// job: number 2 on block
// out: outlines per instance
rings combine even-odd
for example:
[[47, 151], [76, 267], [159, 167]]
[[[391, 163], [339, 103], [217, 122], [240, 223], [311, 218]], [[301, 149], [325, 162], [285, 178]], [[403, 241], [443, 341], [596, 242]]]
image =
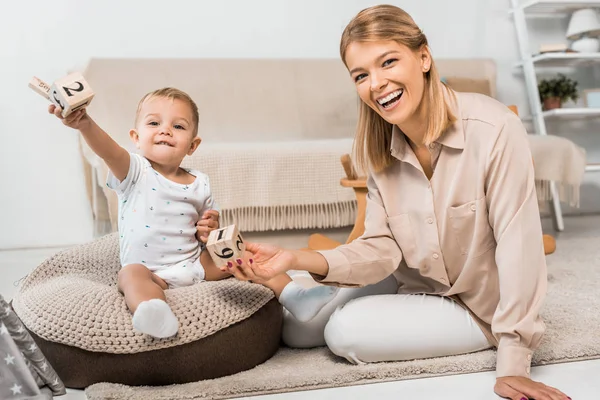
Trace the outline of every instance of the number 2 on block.
[[84, 90], [84, 85], [80, 82], [77, 81], [72, 83], [79, 85], [75, 88], [71, 88], [66, 86], [63, 86], [62, 88], [69, 97], [72, 97], [74, 94], [70, 91], [76, 92], [80, 92]]

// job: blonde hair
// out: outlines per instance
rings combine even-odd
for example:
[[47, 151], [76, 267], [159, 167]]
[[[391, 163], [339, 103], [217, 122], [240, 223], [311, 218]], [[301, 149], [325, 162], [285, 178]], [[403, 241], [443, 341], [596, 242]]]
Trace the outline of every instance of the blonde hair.
[[139, 115], [144, 103], [149, 100], [156, 97], [165, 98], [173, 100], [180, 100], [188, 104], [192, 112], [193, 137], [196, 137], [198, 133], [199, 113], [197, 105], [188, 94], [178, 89], [170, 87], [167, 87], [158, 89], [148, 93], [139, 101], [135, 118], [135, 123], [137, 126]]
[[[417, 51], [426, 46], [429, 51], [427, 38], [408, 13], [398, 7], [390, 5], [379, 5], [361, 10], [346, 27], [341, 37], [340, 50], [342, 61], [346, 64], [345, 56], [348, 46], [354, 42], [361, 42], [385, 40], [390, 40], [406, 46], [413, 51]], [[386, 121], [374, 110], [362, 101], [360, 101], [359, 116], [354, 145], [354, 151], [357, 163], [360, 167], [366, 170], [369, 166], [376, 171], [381, 171], [392, 163], [392, 157], [390, 151], [392, 132], [392, 125]], [[441, 135], [456, 119], [444, 97], [444, 90], [445, 84], [441, 82], [437, 68], [432, 58], [429, 71], [425, 73], [426, 82], [424, 96], [430, 108], [428, 115], [427, 128], [424, 138], [424, 144], [428, 145], [438, 139]]]

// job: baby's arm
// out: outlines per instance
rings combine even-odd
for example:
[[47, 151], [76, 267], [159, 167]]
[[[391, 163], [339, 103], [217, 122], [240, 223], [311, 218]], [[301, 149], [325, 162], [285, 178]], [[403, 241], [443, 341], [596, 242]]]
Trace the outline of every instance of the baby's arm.
[[48, 111], [61, 119], [66, 126], [79, 130], [87, 143], [94, 152], [105, 161], [108, 167], [116, 178], [121, 181], [125, 179], [129, 170], [130, 158], [129, 152], [119, 145], [103, 130], [99, 127], [87, 113], [85, 109], [77, 111], [63, 118], [61, 114], [62, 110], [53, 104], [49, 106]]
[[208, 252], [209, 250], [205, 248], [202, 251], [200, 255], [200, 262], [204, 269], [205, 273], [205, 281], [215, 281], [230, 277], [232, 273], [222, 271], [215, 264], [212, 258]]

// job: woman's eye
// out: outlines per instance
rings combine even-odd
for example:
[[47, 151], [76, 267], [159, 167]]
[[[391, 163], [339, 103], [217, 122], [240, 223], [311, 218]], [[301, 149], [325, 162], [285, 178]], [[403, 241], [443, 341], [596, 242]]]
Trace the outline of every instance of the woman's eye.
[[394, 58], [390, 59], [389, 59], [385, 61], [384, 62], [382, 65], [384, 67], [391, 65], [394, 62], [398, 60], [396, 59], [392, 59]]
[[366, 74], [360, 74], [356, 76], [355, 77], [355, 82], [359, 82], [357, 81], [364, 79], [362, 78], [366, 77]]

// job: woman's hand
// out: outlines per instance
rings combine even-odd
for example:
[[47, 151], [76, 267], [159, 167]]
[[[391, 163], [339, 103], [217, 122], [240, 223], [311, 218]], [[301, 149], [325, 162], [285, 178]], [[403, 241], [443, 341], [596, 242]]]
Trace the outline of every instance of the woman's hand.
[[494, 388], [495, 393], [501, 397], [513, 400], [526, 400], [530, 399], [541, 400], [570, 400], [571, 398], [557, 389], [547, 386], [540, 382], [533, 381], [529, 378], [516, 376], [497, 378], [495, 387]]
[[278, 275], [293, 269], [296, 262], [296, 258], [293, 252], [273, 245], [245, 242], [246, 248], [245, 260], [238, 259], [228, 263], [222, 270], [232, 273], [237, 279], [257, 283], [263, 283], [273, 278]]
[[196, 230], [197, 228], [196, 236], [197, 240], [201, 242], [206, 243], [210, 232], [214, 230], [219, 228], [219, 212], [216, 210], [206, 210], [201, 219], [196, 224]]

